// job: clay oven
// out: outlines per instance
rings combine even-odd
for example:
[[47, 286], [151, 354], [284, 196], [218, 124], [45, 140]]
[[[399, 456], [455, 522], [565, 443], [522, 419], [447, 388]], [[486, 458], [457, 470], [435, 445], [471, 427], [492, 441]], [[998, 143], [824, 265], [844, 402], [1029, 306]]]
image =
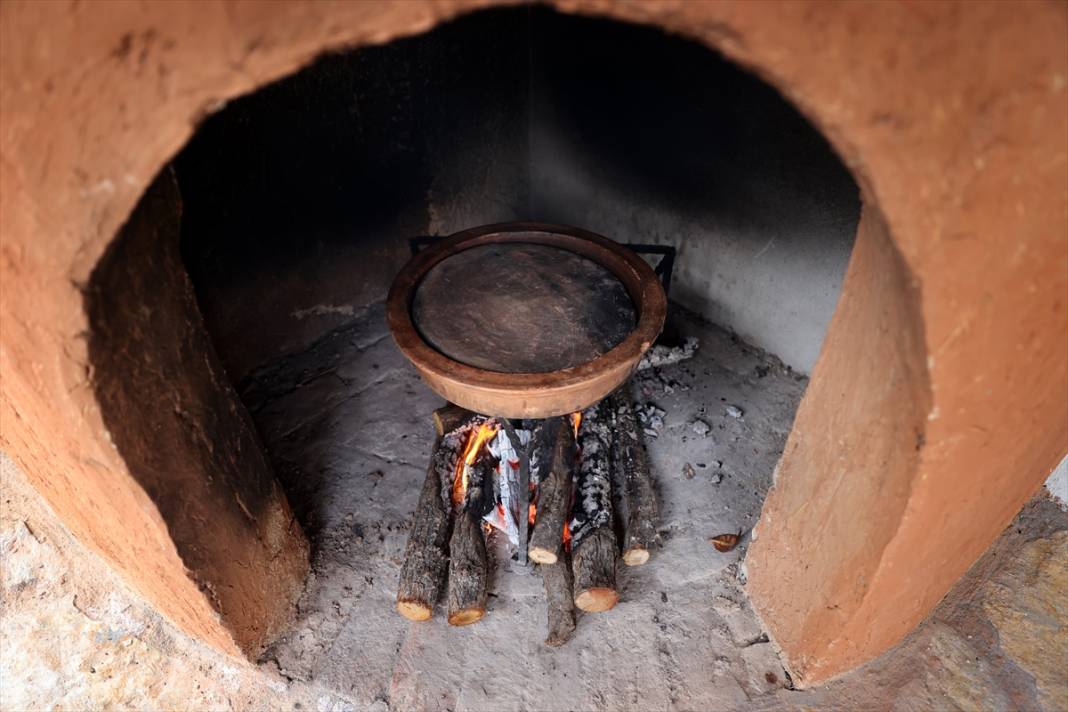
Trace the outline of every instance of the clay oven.
[[[549, 8], [507, 7], [462, 14], [484, 3], [359, 3], [326, 10], [319, 3], [221, 6], [176, 2], [100, 15], [80, 6], [5, 6], [4, 71], [3, 442], [72, 530], [182, 629], [226, 652], [315, 667], [300, 626], [328, 626], [334, 600], [350, 619], [381, 609], [381, 581], [397, 575], [433, 437], [429, 415], [440, 405], [389, 343], [382, 298], [409, 255], [409, 240], [520, 219], [576, 226], [617, 240], [675, 246], [679, 253], [671, 291], [677, 345], [697, 334], [690, 373], [651, 369], [635, 383], [633, 416], [647, 440], [662, 503], [657, 533], [675, 546], [646, 569], [668, 573], [681, 612], [700, 588], [681, 573], [722, 560], [707, 536], [740, 533], [747, 565], [736, 570], [796, 685], [817, 683], [874, 657], [905, 635], [979, 554], [1064, 454], [1068, 352], [1058, 325], [1066, 303], [1064, 158], [1066, 143], [1063, 17], [1053, 5], [1022, 16], [1008, 6], [931, 6], [910, 16], [885, 6], [666, 3], [628, 5], [590, 1]], [[1004, 65], [982, 71], [985, 43], [1019, 46]], [[732, 492], [733, 515], [709, 506], [717, 487]], [[48, 26], [50, 53], [19, 30]], [[502, 602], [521, 600], [507, 585], [495, 591]], [[622, 596], [653, 593], [638, 579]], [[997, 247], [1004, 234], [1015, 239], [1011, 256]]]

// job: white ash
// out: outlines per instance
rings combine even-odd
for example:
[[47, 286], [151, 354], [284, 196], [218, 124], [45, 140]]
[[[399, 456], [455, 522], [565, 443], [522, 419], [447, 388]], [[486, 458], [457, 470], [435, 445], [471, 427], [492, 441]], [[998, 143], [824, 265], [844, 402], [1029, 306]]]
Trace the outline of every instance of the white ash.
[[612, 433], [610, 413], [603, 413], [597, 404], [583, 411], [578, 437], [579, 462], [575, 485], [575, 498], [570, 525], [573, 549], [578, 547], [586, 536], [595, 529], [610, 522], [612, 515], [610, 475], [609, 468]]
[[669, 347], [658, 345], [652, 347], [643, 355], [636, 370], [643, 371], [652, 368], [656, 368], [673, 365], [693, 357], [699, 347], [699, 340], [695, 337], [687, 337], [682, 345], [674, 347]]
[[740, 408], [734, 405], [726, 405], [725, 410], [726, 414], [733, 418], [740, 418], [744, 415], [744, 411]]
[[674, 394], [676, 390], [686, 391], [691, 387], [684, 381], [678, 380], [673, 374], [674, 369], [662, 369], [655, 366], [644, 371], [636, 372], [635, 379], [642, 394], [646, 397], [651, 397], [658, 392], [664, 395]]
[[653, 430], [657, 435], [664, 426], [664, 418], [666, 411], [651, 403], [647, 403], [637, 407], [635, 411], [639, 421], [644, 426], [646, 430]]
[[698, 435], [704, 437], [711, 431], [711, 427], [704, 421], [696, 418], [691, 425], [694, 432]]
[[540, 435], [540, 430], [544, 425], [546, 421], [536, 421], [531, 436], [535, 443], [542, 443], [542, 447], [533, 447], [530, 456], [529, 467], [530, 477], [530, 481], [533, 486], [537, 487], [543, 478], [548, 475], [552, 459], [552, 454], [551, 445], [544, 442], [545, 438]]
[[[520, 504], [517, 496], [519, 475], [519, 457], [504, 428], [500, 428], [484, 447], [500, 463], [492, 483], [493, 496], [495, 507], [483, 515], [483, 520], [503, 533], [513, 549], [518, 547], [519, 535], [517, 522]], [[459, 458], [473, 430], [489, 419], [484, 416], [477, 416], [442, 436], [442, 446], [435, 453], [435, 466], [442, 475], [442, 500], [450, 504]], [[469, 488], [476, 487], [474, 467], [464, 463], [465, 471], [469, 480]], [[531, 436], [528, 430], [518, 429], [515, 433], [524, 447]], [[484, 487], [487, 483], [477, 483], [479, 487]]]
[[[489, 452], [499, 460], [499, 467], [496, 479], [497, 508], [482, 517], [485, 521], [505, 534], [512, 547], [519, 547], [519, 535], [518, 518], [526, 514], [520, 511], [522, 504], [519, 495], [520, 456], [513, 445], [505, 429], [501, 428], [487, 446]], [[531, 437], [530, 430], [517, 429], [515, 433], [520, 442], [520, 447], [526, 447]]]

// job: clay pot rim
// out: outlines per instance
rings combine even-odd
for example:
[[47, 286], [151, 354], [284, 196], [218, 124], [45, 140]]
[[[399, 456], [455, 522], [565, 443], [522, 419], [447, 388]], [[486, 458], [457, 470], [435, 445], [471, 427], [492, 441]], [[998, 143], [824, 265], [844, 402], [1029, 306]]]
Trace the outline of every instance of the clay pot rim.
[[[661, 331], [666, 316], [667, 300], [662, 286], [654, 271], [641, 257], [625, 246], [591, 232], [568, 226], [530, 221], [487, 225], [465, 230], [438, 241], [416, 254], [397, 274], [387, 297], [387, 322], [398, 348], [416, 367], [435, 391], [457, 404], [486, 414], [510, 417], [546, 417], [575, 411], [596, 402], [630, 374]], [[604, 354], [583, 364], [547, 373], [507, 373], [478, 368], [452, 359], [431, 347], [417, 331], [411, 317], [411, 307], [416, 289], [422, 279], [436, 264], [456, 253], [476, 246], [504, 242], [522, 242], [548, 245], [568, 250], [593, 260], [613, 273], [625, 287], [638, 313], [637, 325], [622, 342]], [[530, 403], [532, 394], [537, 396], [538, 406]], [[463, 403], [466, 391], [473, 398]], [[487, 401], [494, 410], [487, 411]]]

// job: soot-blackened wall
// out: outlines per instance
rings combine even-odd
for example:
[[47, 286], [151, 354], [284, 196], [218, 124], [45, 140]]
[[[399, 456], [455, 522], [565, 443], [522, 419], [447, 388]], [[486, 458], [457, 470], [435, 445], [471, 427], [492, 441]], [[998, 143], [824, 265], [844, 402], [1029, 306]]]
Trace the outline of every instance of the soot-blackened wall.
[[507, 220], [537, 220], [577, 225], [621, 241], [672, 244], [681, 250], [672, 298], [717, 320], [802, 371], [811, 369], [837, 299], [859, 217], [857, 186], [820, 135], [774, 89], [705, 47], [655, 29], [523, 7], [473, 14], [421, 36], [325, 58], [294, 76], [237, 101], [208, 121], [176, 162], [186, 208], [183, 249], [208, 323], [227, 368], [236, 380], [267, 358], [305, 345], [383, 294], [407, 255], [407, 238]]
[[526, 209], [526, 84], [525, 13], [506, 10], [473, 15], [414, 38], [324, 57], [299, 73], [235, 101], [205, 122], [175, 163], [184, 200], [183, 249], [205, 318], [223, 361], [235, 382], [266, 359], [304, 346], [384, 295], [393, 277], [409, 256], [407, 238], [430, 233], [448, 233], [472, 225], [516, 219]]

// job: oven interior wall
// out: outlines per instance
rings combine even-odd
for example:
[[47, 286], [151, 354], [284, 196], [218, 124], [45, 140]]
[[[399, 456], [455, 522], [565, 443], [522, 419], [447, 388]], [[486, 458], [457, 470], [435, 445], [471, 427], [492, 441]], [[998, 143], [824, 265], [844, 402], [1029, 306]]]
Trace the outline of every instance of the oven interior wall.
[[526, 21], [524, 12], [479, 13], [418, 37], [322, 58], [303, 71], [238, 100], [205, 121], [175, 162], [184, 200], [183, 251], [208, 328], [231, 378], [237, 383], [257, 364], [308, 345], [327, 331], [351, 320], [367, 305], [383, 298], [393, 277], [409, 256], [409, 237], [452, 232], [468, 226], [519, 219], [525, 214], [527, 183], [526, 81]]
[[859, 193], [852, 177], [823, 138], [777, 91], [703, 46], [642, 27], [538, 12], [532, 19], [530, 118], [531, 214], [547, 221], [578, 225], [621, 241], [675, 245], [679, 252], [672, 299], [733, 330], [750, 343], [773, 352], [798, 371], [811, 372], [842, 285], [859, 218]]
[[320, 59], [306, 70], [233, 103], [207, 120], [176, 163], [184, 200], [183, 251], [209, 329], [232, 380], [241, 381], [256, 365], [307, 346], [385, 296], [390, 280], [409, 255], [407, 238], [507, 220], [545, 220], [578, 225], [621, 241], [672, 244], [681, 250], [671, 296], [773, 353], [802, 373], [811, 369], [838, 296], [859, 213], [858, 191], [848, 172], [815, 130], [769, 86], [696, 43], [649, 28], [565, 15], [540, 8], [513, 8], [472, 14], [420, 36]]

